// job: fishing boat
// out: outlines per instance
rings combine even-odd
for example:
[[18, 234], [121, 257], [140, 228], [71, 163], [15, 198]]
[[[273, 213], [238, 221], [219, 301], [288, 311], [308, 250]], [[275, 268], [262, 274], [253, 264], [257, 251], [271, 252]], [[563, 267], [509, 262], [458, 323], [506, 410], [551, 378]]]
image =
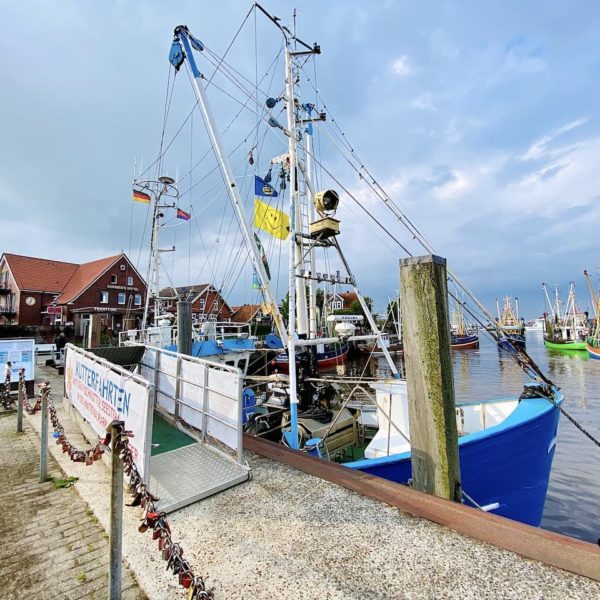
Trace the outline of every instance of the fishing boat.
[[584, 269], [584, 275], [588, 288], [593, 310], [593, 318], [591, 331], [591, 335], [586, 338], [586, 348], [590, 359], [600, 360], [600, 291], [597, 293], [594, 289], [588, 272]]
[[[331, 344], [317, 346], [316, 361], [316, 368], [320, 371], [335, 369], [338, 366], [344, 365], [348, 356], [349, 348], [347, 343]], [[270, 364], [272, 370], [285, 373], [289, 373], [289, 360], [287, 352], [281, 352], [274, 357]], [[300, 358], [295, 361], [300, 365]]]
[[535, 333], [543, 333], [545, 326], [545, 321], [546, 321], [545, 317], [540, 317], [525, 323], [525, 331]]
[[467, 326], [464, 319], [462, 303], [456, 300], [456, 307], [453, 313], [453, 317], [451, 320], [451, 348], [456, 350], [473, 349], [479, 348], [479, 337], [476, 328]]
[[[216, 158], [221, 193], [227, 196], [231, 216], [225, 214], [223, 221], [236, 221], [244, 246], [238, 258], [248, 256], [265, 304], [273, 318], [274, 334], [285, 344], [288, 373], [244, 377], [245, 395], [252, 398], [253, 413], [247, 420], [246, 431], [281, 443], [295, 450], [342, 462], [347, 468], [360, 470], [403, 483], [411, 481], [406, 383], [402, 380], [383, 334], [370, 311], [340, 242], [343, 233], [338, 212], [340, 202], [352, 203], [369, 218], [369, 204], [358, 201], [348, 186], [329, 170], [312, 140], [314, 129], [324, 127], [336, 137], [332, 147], [342, 153], [383, 210], [389, 211], [389, 221], [408, 231], [417, 251], [435, 253], [423, 235], [387, 194], [337, 129], [338, 121], [329, 118], [318, 89], [300, 86], [309, 63], [311, 74], [322, 48], [307, 43], [256, 3], [250, 12], [263, 16], [284, 44], [274, 46], [283, 56], [285, 86], [275, 93], [244, 77], [182, 25], [175, 29], [169, 60], [176, 74], [184, 64], [208, 135], [206, 156]], [[488, 511], [539, 526], [555, 445], [561, 394], [522, 351], [510, 344], [509, 355], [536, 380], [513, 398], [482, 400], [456, 407], [462, 478], [470, 503]], [[338, 347], [357, 342], [372, 344], [381, 351], [390, 375], [373, 376], [319, 373], [319, 347]], [[245, 95], [241, 110], [236, 104], [236, 117], [247, 107], [253, 131], [243, 139], [271, 140], [270, 148], [232, 144], [234, 150], [227, 152], [211, 110], [209, 95], [221, 94], [227, 85]], [[360, 332], [352, 322], [336, 321], [326, 335], [317, 328], [317, 286], [345, 287], [355, 294], [367, 322]], [[471, 311], [477, 311], [495, 342], [504, 334], [490, 314], [450, 270], [449, 276], [465, 295]], [[275, 296], [276, 277], [271, 278], [264, 265], [287, 263], [287, 308], [285, 320]], [[262, 246], [275, 253], [285, 248], [287, 256], [265, 256], [256, 239], [266, 233], [272, 237]], [[203, 73], [209, 64], [215, 67], [210, 87]], [[317, 103], [307, 102], [298, 96], [309, 88]], [[234, 161], [245, 175], [236, 178], [231, 165]]]
[[[521, 396], [473, 403], [457, 404], [456, 409], [462, 486], [483, 510], [539, 527], [547, 491], [557, 432], [559, 416], [557, 407], [564, 399], [559, 391], [550, 403], [543, 386], [528, 385]], [[385, 383], [373, 385], [378, 396], [377, 411], [379, 430], [365, 450], [365, 459], [346, 463], [345, 466], [400, 483], [407, 483], [412, 477], [410, 454], [410, 431], [408, 419], [408, 404], [405, 383]]]
[[[389, 325], [393, 332], [382, 332], [381, 341], [390, 355], [398, 355], [403, 354], [404, 350], [402, 339], [402, 331], [401, 302], [398, 294], [395, 300], [388, 299], [388, 313], [385, 321], [385, 325]], [[377, 357], [384, 356], [384, 351], [378, 340], [368, 342], [356, 342], [356, 349], [363, 355], [367, 355], [371, 357]]]
[[566, 304], [563, 309], [558, 288], [555, 288], [554, 302], [551, 302], [546, 285], [542, 284], [544, 292], [550, 311], [546, 319], [544, 339], [544, 344], [548, 349], [566, 351], [587, 351], [586, 337], [589, 333], [587, 312], [581, 312], [576, 305], [575, 296], [575, 285], [572, 281], [569, 286], [569, 292]]
[[498, 316], [496, 320], [500, 330], [503, 334], [498, 343], [499, 346], [506, 349], [512, 344], [523, 348], [526, 346], [525, 331], [525, 325], [523, 320], [519, 318], [518, 298], [515, 298], [515, 308], [513, 308], [511, 298], [505, 296], [503, 306], [501, 312], [500, 307], [499, 298], [496, 299], [497, 311]]

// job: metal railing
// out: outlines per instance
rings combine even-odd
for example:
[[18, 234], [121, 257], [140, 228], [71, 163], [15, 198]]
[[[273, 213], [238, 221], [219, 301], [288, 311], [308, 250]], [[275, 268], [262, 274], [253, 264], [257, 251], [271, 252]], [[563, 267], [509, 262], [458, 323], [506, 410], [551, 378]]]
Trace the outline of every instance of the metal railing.
[[242, 464], [242, 437], [243, 433], [242, 420], [242, 372], [238, 368], [149, 346], [139, 364], [141, 375], [154, 385], [155, 405], [160, 407], [173, 417], [199, 430], [201, 441], [213, 445], [212, 438], [217, 439], [235, 452], [238, 464]]

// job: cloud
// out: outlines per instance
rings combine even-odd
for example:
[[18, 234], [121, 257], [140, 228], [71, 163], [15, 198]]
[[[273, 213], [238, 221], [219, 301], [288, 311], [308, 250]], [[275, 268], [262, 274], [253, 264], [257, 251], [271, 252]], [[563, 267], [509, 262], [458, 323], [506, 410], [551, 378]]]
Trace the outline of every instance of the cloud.
[[472, 186], [472, 181], [465, 172], [457, 170], [448, 171], [444, 181], [434, 187], [435, 192], [438, 197], [443, 200], [450, 200], [459, 197]]
[[412, 100], [410, 104], [414, 108], [421, 110], [435, 110], [435, 106], [434, 106], [432, 94], [428, 93], [425, 93], [418, 96]]
[[523, 161], [538, 159], [544, 157], [548, 152], [548, 147], [551, 142], [562, 135], [586, 123], [589, 120], [586, 118], [579, 118], [553, 130], [532, 144], [524, 154], [519, 157]]
[[392, 69], [396, 75], [401, 76], [405, 76], [409, 75], [412, 71], [412, 67], [409, 63], [408, 56], [406, 55], [402, 55], [396, 59], [392, 65]]
[[546, 62], [541, 56], [542, 51], [540, 46], [532, 46], [531, 43], [523, 38], [516, 38], [507, 45], [502, 68], [505, 72], [532, 73], [541, 72], [546, 70], [548, 66]]

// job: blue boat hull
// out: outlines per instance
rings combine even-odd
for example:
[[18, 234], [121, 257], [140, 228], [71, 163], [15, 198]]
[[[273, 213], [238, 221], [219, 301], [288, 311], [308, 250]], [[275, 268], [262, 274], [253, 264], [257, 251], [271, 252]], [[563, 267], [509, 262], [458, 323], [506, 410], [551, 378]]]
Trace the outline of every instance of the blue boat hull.
[[[511, 339], [511, 343], [522, 348], [526, 348], [526, 340], [524, 336], [516, 334], [510, 334], [506, 336]], [[498, 342], [498, 346], [505, 349], [510, 349], [510, 344], [505, 338], [501, 338]]]
[[[543, 397], [523, 400], [508, 418], [498, 426], [459, 438], [459, 448], [462, 489], [481, 506], [499, 505], [489, 512], [535, 526], [540, 526], [548, 485], [556, 440], [559, 417], [559, 407]], [[412, 476], [410, 452], [382, 458], [362, 460], [344, 464], [348, 467], [355, 469], [392, 481], [406, 484]]]

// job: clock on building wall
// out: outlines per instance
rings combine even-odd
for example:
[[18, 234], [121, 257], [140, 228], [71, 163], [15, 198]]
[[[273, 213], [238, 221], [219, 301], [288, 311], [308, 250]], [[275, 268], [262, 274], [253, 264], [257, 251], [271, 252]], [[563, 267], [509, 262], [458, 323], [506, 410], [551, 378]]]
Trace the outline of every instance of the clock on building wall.
[[31, 296], [28, 296], [25, 301], [27, 305], [32, 306], [36, 303], [36, 301], [35, 297]]

